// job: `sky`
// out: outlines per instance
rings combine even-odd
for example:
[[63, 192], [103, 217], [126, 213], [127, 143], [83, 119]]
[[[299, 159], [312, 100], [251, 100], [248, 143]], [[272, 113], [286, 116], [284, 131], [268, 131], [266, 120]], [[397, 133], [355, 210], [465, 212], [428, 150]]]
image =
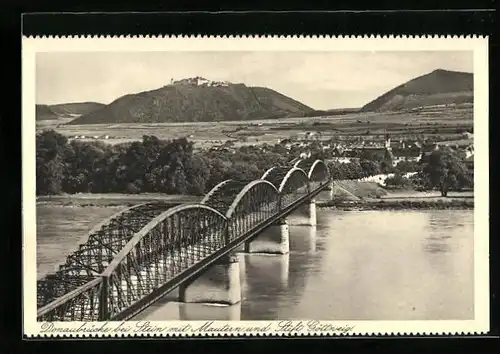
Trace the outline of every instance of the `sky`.
[[173, 80], [198, 76], [217, 81], [226, 81], [270, 88], [316, 109], [355, 108], [360, 107], [393, 88], [411, 79], [438, 69], [473, 72], [473, 51], [461, 52], [441, 51], [425, 52], [419, 51], [407, 52], [218, 52], [64, 52], [36, 53], [36, 102], [40, 104], [50, 104], [91, 101], [108, 104], [123, 95], [156, 89], [168, 84]]

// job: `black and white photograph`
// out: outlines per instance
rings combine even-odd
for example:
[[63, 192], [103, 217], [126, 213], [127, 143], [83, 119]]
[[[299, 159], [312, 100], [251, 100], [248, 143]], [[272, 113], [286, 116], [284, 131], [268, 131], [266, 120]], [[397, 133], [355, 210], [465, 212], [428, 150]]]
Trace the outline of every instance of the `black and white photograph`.
[[223, 39], [203, 47], [136, 49], [83, 40], [82, 48], [43, 50], [43, 44], [32, 50], [29, 63], [32, 86], [23, 104], [30, 106], [22, 125], [31, 124], [31, 187], [33, 235], [25, 235], [25, 271], [30, 264], [29, 289], [34, 289], [31, 318], [37, 331], [57, 332], [57, 324], [105, 322], [147, 333], [161, 327], [155, 323], [173, 323], [203, 332], [258, 321], [285, 331], [327, 332], [329, 322], [352, 329], [360, 323], [416, 323], [425, 331], [436, 331], [442, 321], [460, 330], [460, 323], [484, 322], [488, 278], [487, 251], [488, 235], [487, 214], [487, 200], [477, 198], [487, 185], [487, 136], [487, 112], [478, 113], [486, 101], [477, 94], [487, 87], [487, 67], [478, 72], [484, 40], [458, 40], [430, 45], [412, 46], [382, 44], [379, 50], [367, 40], [366, 48], [302, 45], [299, 38], [285, 46], [267, 39], [265, 48], [242, 43], [230, 49]]

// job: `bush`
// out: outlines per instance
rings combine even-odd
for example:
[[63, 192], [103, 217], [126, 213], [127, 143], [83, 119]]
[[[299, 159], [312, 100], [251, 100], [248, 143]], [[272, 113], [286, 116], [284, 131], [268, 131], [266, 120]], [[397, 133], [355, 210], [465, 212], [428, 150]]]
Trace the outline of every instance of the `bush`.
[[386, 186], [393, 187], [405, 187], [411, 185], [410, 179], [403, 177], [400, 173], [396, 173], [394, 176], [388, 177], [385, 181]]

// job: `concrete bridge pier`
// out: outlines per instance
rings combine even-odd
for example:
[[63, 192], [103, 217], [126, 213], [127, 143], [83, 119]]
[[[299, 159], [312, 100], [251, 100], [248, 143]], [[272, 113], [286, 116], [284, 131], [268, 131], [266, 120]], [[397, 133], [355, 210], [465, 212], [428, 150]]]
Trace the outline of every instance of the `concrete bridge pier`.
[[233, 255], [223, 257], [214, 264], [204, 271], [196, 278], [183, 284], [179, 288], [179, 301], [189, 303], [215, 303], [232, 305], [241, 302], [240, 270], [238, 258]]
[[333, 200], [334, 196], [334, 194], [335, 184], [333, 180], [329, 183], [329, 194], [330, 200]]
[[245, 243], [245, 252], [250, 253], [258, 253], [281, 254], [289, 254], [289, 227], [286, 219], [281, 219], [280, 221], [264, 230], [261, 234], [254, 239]]
[[308, 209], [308, 223], [306, 223], [310, 226], [316, 226], [317, 224], [316, 207], [316, 203], [315, 199], [311, 199], [309, 202]]

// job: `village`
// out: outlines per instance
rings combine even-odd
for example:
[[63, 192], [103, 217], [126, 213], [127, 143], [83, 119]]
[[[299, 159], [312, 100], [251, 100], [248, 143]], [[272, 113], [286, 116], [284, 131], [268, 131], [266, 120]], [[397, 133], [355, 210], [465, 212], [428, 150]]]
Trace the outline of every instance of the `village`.
[[[433, 151], [443, 148], [450, 148], [455, 151], [472, 174], [474, 170], [474, 153], [473, 134], [466, 131], [462, 134], [462, 140], [458, 141], [454, 140], [438, 142], [427, 139], [423, 140], [403, 138], [392, 140], [390, 134], [384, 134], [384, 139], [363, 136], [335, 137], [329, 137], [325, 138], [316, 132], [306, 132], [293, 138], [279, 139], [276, 144], [293, 156], [307, 159], [319, 150], [323, 159], [328, 161], [342, 163], [359, 162], [363, 160], [390, 160], [394, 168], [402, 162], [419, 162]], [[236, 153], [237, 145], [232, 139], [221, 144], [212, 146], [210, 150], [216, 152]], [[252, 144], [246, 145], [264, 151], [274, 149], [268, 143], [262, 144]]]

